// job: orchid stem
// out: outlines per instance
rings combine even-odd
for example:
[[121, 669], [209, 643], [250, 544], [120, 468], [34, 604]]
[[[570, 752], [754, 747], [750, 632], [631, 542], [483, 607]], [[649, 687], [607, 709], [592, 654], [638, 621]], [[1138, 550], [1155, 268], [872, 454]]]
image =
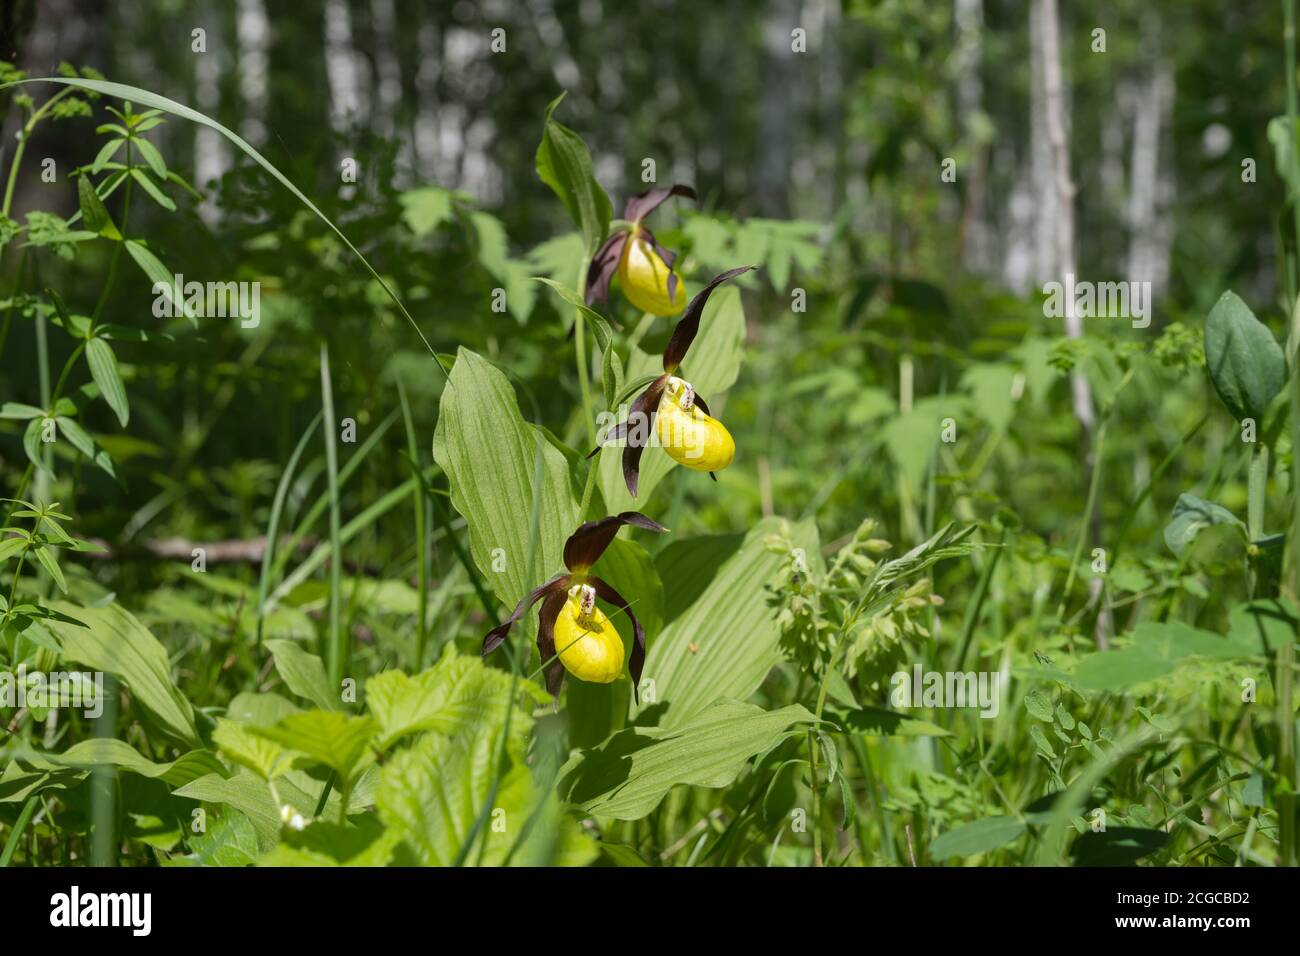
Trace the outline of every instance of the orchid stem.
[[601, 448], [597, 447], [595, 455], [591, 458], [579, 511], [579, 522], [584, 521], [592, 499], [594, 487], [598, 472]]
[[[590, 354], [587, 350], [585, 338], [585, 325], [582, 310], [575, 308], [575, 322], [574, 331], [575, 353], [582, 403], [582, 412], [588, 437], [588, 444], [592, 446], [596, 445], [596, 428], [592, 411], [589, 375]], [[590, 262], [590, 256], [584, 256], [577, 279], [577, 289], [579, 297], [585, 297], [587, 275]]]

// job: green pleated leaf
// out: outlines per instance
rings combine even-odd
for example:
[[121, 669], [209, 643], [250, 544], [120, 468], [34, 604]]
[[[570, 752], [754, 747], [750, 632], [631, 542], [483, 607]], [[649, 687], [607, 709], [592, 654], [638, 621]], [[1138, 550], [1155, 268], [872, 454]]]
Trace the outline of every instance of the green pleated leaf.
[[[513, 390], [505, 375], [476, 353], [460, 348], [442, 396], [433, 447], [434, 458], [448, 476], [454, 508], [467, 519], [471, 554], [487, 583], [506, 608], [512, 609], [526, 593], [562, 568], [563, 543], [580, 522], [567, 458], [541, 430], [523, 420]], [[531, 530], [535, 503], [539, 521], [534, 551]], [[533, 617], [528, 619], [530, 636]]]
[[213, 736], [213, 742], [228, 759], [255, 772], [264, 779], [273, 779], [289, 769], [290, 762], [286, 755], [286, 750], [278, 743], [252, 732], [250, 728], [234, 720], [219, 718]]
[[582, 232], [587, 254], [592, 254], [604, 239], [608, 230], [612, 209], [608, 196], [596, 180], [589, 151], [581, 137], [554, 119], [554, 112], [564, 98], [563, 93], [548, 105], [545, 115], [543, 133], [535, 158], [536, 169], [539, 176], [556, 194]]
[[653, 680], [652, 693], [643, 694], [639, 713], [654, 712], [661, 727], [680, 727], [718, 698], [745, 699], [756, 691], [771, 668], [780, 660], [778, 608], [771, 605], [769, 587], [778, 583], [788, 567], [788, 555], [768, 549], [767, 537], [779, 533], [812, 556], [820, 551], [814, 522], [793, 523], [780, 518], [767, 518], [757, 524], [747, 535], [705, 536], [675, 541], [659, 554], [656, 563], [667, 600], [665, 629], [649, 648], [643, 679]]
[[[458, 655], [450, 650], [435, 666], [415, 676], [409, 676], [399, 671], [386, 671], [370, 678], [365, 689], [369, 711], [381, 727], [376, 749], [385, 750], [402, 737], [424, 731], [451, 734], [464, 724], [498, 719], [503, 715], [509, 699], [510, 674], [484, 666], [479, 659]], [[545, 696], [536, 685], [524, 684], [526, 688], [536, 692], [540, 702]]]
[[575, 821], [560, 814], [555, 791], [539, 789], [523, 759], [525, 735], [530, 719], [516, 713], [509, 742], [504, 748], [506, 761], [494, 792], [503, 725], [500, 720], [477, 720], [460, 723], [453, 734], [428, 733], [384, 763], [374, 800], [382, 822], [402, 839], [401, 862], [430, 866], [526, 864], [542, 861], [559, 865], [584, 865], [596, 854], [595, 844], [580, 831]]
[[164, 646], [129, 612], [115, 604], [100, 608], [81, 607], [63, 602], [51, 602], [52, 609], [86, 625], [82, 626], [55, 619], [47, 619], [45, 623], [60, 639], [65, 659], [116, 676], [130, 692], [132, 700], [153, 715], [159, 724], [174, 736], [193, 746], [199, 743], [191, 705], [172, 679], [170, 658]]
[[322, 764], [335, 770], [343, 780], [350, 780], [369, 756], [370, 744], [377, 727], [371, 717], [354, 717], [336, 711], [312, 710], [287, 716], [273, 726], [249, 728], [252, 733], [279, 744], [302, 755], [306, 762]]
[[87, 361], [93, 379], [105, 401], [115, 413], [121, 425], [126, 428], [129, 420], [129, 405], [126, 391], [120, 376], [115, 355], [110, 345], [102, 338], [93, 338], [87, 343], [86, 352]]
[[[726, 416], [720, 412], [720, 395], [736, 381], [742, 363], [745, 332], [745, 319], [739, 290], [732, 285], [718, 289], [708, 300], [701, 319], [700, 330], [677, 374], [691, 383], [709, 404], [715, 416], [726, 424]], [[641, 459], [638, 495], [634, 498], [628, 493], [621, 469], [621, 447], [612, 444], [600, 454], [600, 486], [609, 513], [642, 509], [657, 485], [676, 464], [661, 448], [654, 445], [646, 448]], [[638, 347], [628, 359], [624, 377], [629, 382], [662, 373], [662, 355], [643, 352]], [[690, 473], [679, 476], [678, 480], [709, 480], [704, 474]], [[745, 456], [745, 448], [737, 447], [737, 462]]]
[[1220, 297], [1207, 318], [1205, 333], [1206, 364], [1217, 393], [1236, 419], [1252, 418], [1261, 424], [1272, 399], [1279, 393], [1286, 381], [1287, 373], [1284, 353], [1271, 332], [1235, 293], [1227, 291]]
[[717, 700], [689, 721], [670, 731], [661, 728], [633, 727], [620, 731], [600, 746], [575, 756], [565, 767], [559, 789], [566, 799], [592, 815], [628, 820], [639, 819], [651, 813], [671, 787], [681, 784], [717, 788], [731, 784], [750, 758], [768, 749], [792, 724], [812, 722], [812, 714], [798, 704], [769, 712], [739, 700]]

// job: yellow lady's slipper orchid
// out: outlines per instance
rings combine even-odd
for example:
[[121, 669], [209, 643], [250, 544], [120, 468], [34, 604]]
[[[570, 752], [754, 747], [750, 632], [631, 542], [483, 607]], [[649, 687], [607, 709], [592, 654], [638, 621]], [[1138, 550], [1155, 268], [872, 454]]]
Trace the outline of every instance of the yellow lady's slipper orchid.
[[720, 284], [755, 267], [745, 266], [716, 275], [690, 302], [683, 317], [677, 324], [663, 354], [664, 373], [648, 385], [631, 403], [627, 419], [608, 431], [602, 444], [623, 440], [622, 470], [629, 493], [635, 497], [637, 493], [640, 460], [652, 430], [660, 444], [671, 458], [688, 468], [707, 472], [716, 480], [715, 472], [731, 465], [735, 455], [734, 440], [723, 424], [712, 416], [706, 403], [690, 383], [676, 374], [698, 331], [704, 308], [711, 293]]
[[646, 651], [644, 630], [627, 602], [611, 585], [589, 571], [612, 541], [620, 526], [631, 525], [663, 534], [667, 530], [644, 515], [630, 511], [583, 524], [566, 541], [564, 551], [566, 571], [538, 587], [520, 601], [509, 618], [485, 635], [482, 652], [484, 657], [503, 642], [514, 624], [539, 600], [544, 599], [539, 614], [537, 644], [550, 694], [557, 697], [566, 671], [581, 680], [609, 684], [623, 675], [624, 645], [610, 618], [595, 604], [598, 597], [626, 613], [632, 625], [634, 639], [627, 669], [633, 681], [633, 693], [636, 697]]
[[660, 444], [668, 455], [680, 464], [690, 469], [713, 473], [727, 467], [734, 459], [735, 445], [731, 435], [722, 423], [701, 410], [690, 384], [674, 376], [670, 379], [659, 404], [656, 417], [656, 433]]
[[675, 254], [659, 244], [650, 229], [643, 224], [643, 219], [671, 196], [683, 196], [694, 199], [695, 191], [687, 186], [679, 184], [664, 188], [654, 188], [627, 199], [622, 216], [628, 225], [611, 233], [599, 248], [592, 259], [587, 275], [585, 300], [588, 306], [606, 300], [612, 278], [617, 273], [624, 296], [638, 309], [659, 316], [671, 316], [680, 313], [688, 297], [680, 279], [673, 270]]
[[596, 591], [590, 584], [570, 587], [565, 605], [556, 620], [553, 639], [556, 652], [565, 669], [577, 679], [597, 683], [611, 683], [623, 673], [624, 645], [609, 618], [595, 605]]
[[671, 295], [668, 284], [673, 272], [656, 251], [652, 243], [641, 236], [638, 229], [626, 242], [618, 266], [618, 274], [623, 295], [637, 308], [657, 316], [671, 316], [680, 313], [686, 300], [685, 284], [678, 281]]

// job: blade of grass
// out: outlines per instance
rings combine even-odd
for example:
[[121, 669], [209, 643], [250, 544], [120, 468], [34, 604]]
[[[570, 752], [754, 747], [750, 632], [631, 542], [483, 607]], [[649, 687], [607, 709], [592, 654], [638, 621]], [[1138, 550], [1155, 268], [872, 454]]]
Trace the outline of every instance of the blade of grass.
[[[340, 543], [347, 543], [411, 494], [417, 483], [412, 477], [384, 495], [358, 514], [340, 529]], [[268, 614], [272, 611], [285, 596], [314, 573], [332, 554], [331, 542], [325, 541], [318, 545], [306, 559], [281, 581], [268, 598]], [[424, 473], [424, 480], [439, 470], [431, 465]]]
[[[417, 639], [415, 661], [415, 670], [420, 670], [424, 665], [428, 628], [427, 615], [428, 593], [428, 554], [425, 523], [425, 488], [421, 480], [412, 495], [415, 522], [418, 604]], [[407, 394], [400, 377], [396, 380], [407, 439], [407, 451], [413, 476], [418, 480], [420, 476], [420, 459], [414, 423]]]
[[0, 851], [0, 868], [7, 867], [14, 855], [21, 837], [34, 814], [39, 801], [38, 795], [33, 794], [27, 800], [23, 806], [2, 851]]
[[[328, 488], [320, 494], [294, 530], [285, 548], [277, 555], [271, 579], [276, 580], [282, 577], [288, 562], [308, 533], [328, 508], [330, 497]], [[347, 486], [351, 477], [365, 461], [400, 415], [400, 410], [394, 410], [383, 420], [349, 457], [338, 472], [338, 480], [340, 488]]]
[[257, 647], [262, 645], [266, 601], [279, 532], [279, 526], [285, 500], [299, 461], [321, 420], [319, 412], [305, 430], [292, 453], [277, 487], [268, 522], [266, 549], [260, 569], [257, 612]]
[[338, 472], [336, 422], [330, 369], [328, 344], [322, 341], [320, 353], [320, 369], [329, 497], [329, 537], [330, 541], [328, 630], [326, 643], [329, 676], [334, 687], [340, 686], [346, 667], [348, 641], [340, 622], [340, 608], [342, 581], [342, 551]]

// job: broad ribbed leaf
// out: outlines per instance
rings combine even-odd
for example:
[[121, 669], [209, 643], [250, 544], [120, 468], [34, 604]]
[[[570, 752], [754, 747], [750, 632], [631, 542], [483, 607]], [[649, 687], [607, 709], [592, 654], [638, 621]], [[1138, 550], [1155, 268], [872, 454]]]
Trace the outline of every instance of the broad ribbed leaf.
[[84, 627], [49, 618], [45, 623], [60, 639], [65, 659], [112, 674], [121, 680], [137, 703], [149, 711], [168, 732], [191, 745], [197, 745], [199, 741], [190, 704], [172, 680], [170, 660], [165, 648], [134, 616], [116, 604], [101, 608], [82, 607], [62, 602], [51, 602], [52, 609], [83, 623]]
[[779, 659], [778, 607], [773, 606], [768, 586], [777, 584], [788, 571], [788, 556], [769, 550], [765, 538], [780, 532], [809, 555], [818, 554], [818, 535], [812, 521], [795, 524], [776, 517], [760, 521], [746, 536], [704, 536], [675, 542], [660, 553], [656, 562], [667, 599], [667, 627], [650, 647], [643, 678], [653, 680], [653, 701], [642, 698], [640, 710], [662, 710], [659, 727], [680, 727], [718, 698], [748, 699]]
[[535, 163], [538, 175], [557, 195], [583, 234], [585, 249], [588, 255], [593, 254], [607, 233], [612, 210], [610, 199], [595, 178], [590, 154], [581, 137], [554, 119], [553, 114], [563, 98], [563, 93], [548, 105], [545, 115], [543, 135], [536, 154]]
[[[454, 507], [468, 522], [471, 555], [490, 587], [506, 607], [511, 608], [534, 587], [561, 569], [564, 542], [579, 523], [578, 504], [571, 486], [567, 459], [542, 431], [523, 420], [507, 377], [475, 352], [461, 348], [443, 393], [433, 446], [436, 461], [448, 475]], [[539, 506], [538, 533], [534, 551], [530, 535], [534, 502]]]
[[340, 695], [331, 685], [323, 663], [319, 657], [304, 650], [295, 642], [283, 639], [265, 641], [265, 645], [274, 658], [277, 671], [287, 686], [293, 693], [310, 701], [323, 710], [341, 710]]
[[560, 788], [566, 799], [593, 815], [626, 820], [639, 819], [651, 813], [671, 787], [681, 784], [717, 788], [731, 784], [750, 758], [768, 749], [792, 724], [812, 721], [814, 716], [798, 704], [770, 712], [738, 700], [718, 700], [672, 732], [659, 728], [634, 727], [618, 732], [599, 747], [576, 756], [565, 766]]
[[[690, 382], [711, 406], [715, 416], [725, 421], [725, 416], [719, 414], [718, 395], [736, 382], [742, 362], [745, 331], [745, 319], [739, 289], [728, 285], [714, 293], [705, 307], [698, 334], [678, 375]], [[653, 445], [644, 450], [641, 460], [637, 498], [628, 493], [621, 469], [621, 446], [607, 447], [600, 455], [600, 482], [608, 513], [630, 510], [645, 510], [645, 504], [657, 485], [675, 464], [662, 449]], [[636, 349], [629, 358], [624, 379], [630, 382], [648, 375], [655, 376], [661, 372], [662, 357]], [[744, 448], [737, 448], [738, 457], [744, 456]]]
[[67, 767], [85, 769], [103, 765], [109, 765], [150, 778], [161, 779], [173, 787], [183, 786], [207, 774], [227, 772], [213, 753], [207, 750], [193, 750], [170, 762], [160, 763], [149, 760], [124, 741], [111, 738], [96, 738], [77, 743], [61, 754], [48, 756], [52, 762]]

